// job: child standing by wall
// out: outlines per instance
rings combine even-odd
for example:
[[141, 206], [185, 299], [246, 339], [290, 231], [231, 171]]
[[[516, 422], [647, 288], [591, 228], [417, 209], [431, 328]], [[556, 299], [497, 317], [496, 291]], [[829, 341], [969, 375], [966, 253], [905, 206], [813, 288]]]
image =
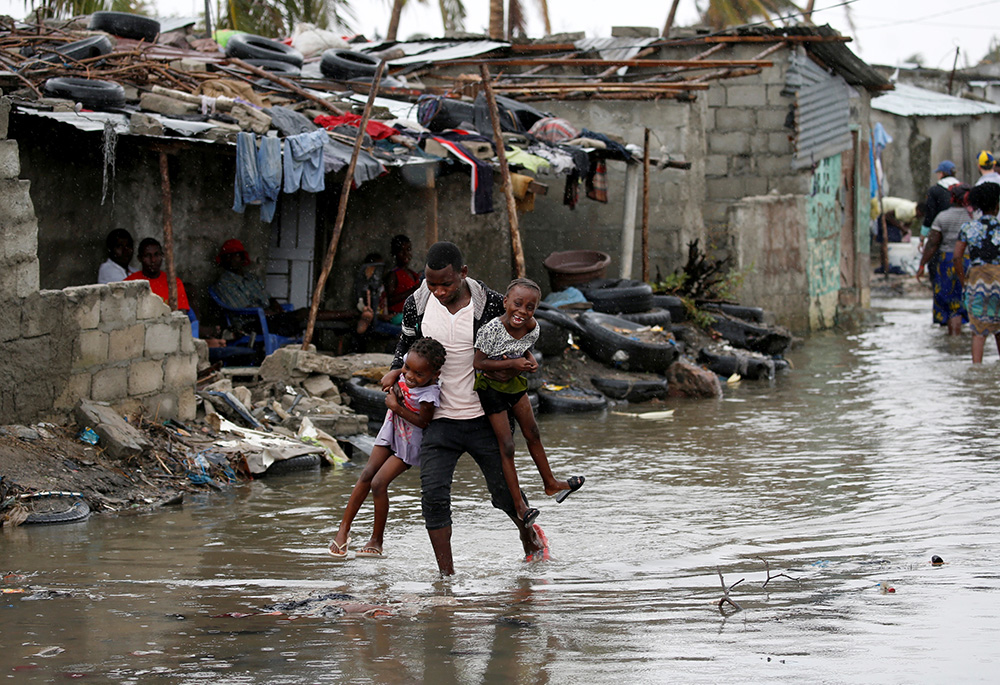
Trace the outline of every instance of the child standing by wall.
[[386, 397], [387, 412], [369, 459], [351, 494], [338, 531], [330, 547], [330, 554], [339, 559], [346, 559], [350, 541], [349, 532], [353, 521], [370, 490], [375, 508], [373, 529], [370, 541], [355, 554], [359, 558], [381, 558], [383, 554], [383, 537], [388, 515], [389, 503], [386, 487], [399, 475], [414, 465], [419, 465], [419, 452], [423, 429], [428, 425], [439, 402], [440, 386], [437, 381], [446, 356], [445, 348], [438, 342], [430, 338], [420, 338], [410, 347], [397, 383], [391, 388]]
[[512, 412], [527, 442], [529, 452], [543, 481], [546, 495], [560, 493], [556, 501], [561, 502], [584, 484], [584, 476], [574, 476], [566, 481], [557, 481], [551, 471], [540, 437], [540, 433], [527, 396], [527, 380], [523, 374], [535, 372], [539, 367], [529, 351], [539, 337], [539, 327], [533, 315], [541, 296], [540, 286], [528, 279], [515, 279], [508, 286], [504, 300], [505, 313], [482, 326], [476, 338], [474, 368], [478, 371], [475, 387], [485, 412], [497, 437], [501, 453], [503, 474], [514, 500], [518, 516], [529, 526], [540, 513], [537, 509], [528, 507], [518, 495], [520, 491], [514, 460], [514, 444], [507, 412]]

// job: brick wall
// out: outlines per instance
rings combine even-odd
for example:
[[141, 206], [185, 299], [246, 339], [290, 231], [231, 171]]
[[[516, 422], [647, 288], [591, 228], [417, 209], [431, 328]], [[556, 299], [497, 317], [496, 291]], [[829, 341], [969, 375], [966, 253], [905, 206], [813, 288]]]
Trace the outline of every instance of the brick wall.
[[27, 181], [20, 180], [16, 141], [6, 139], [9, 101], [0, 98], [0, 422], [26, 421], [59, 416], [83, 398], [104, 401], [128, 411], [142, 407], [160, 418], [193, 418], [197, 358], [188, 319], [183, 313], [171, 312], [159, 297], [152, 294], [146, 281], [87, 286], [57, 290], [39, 290], [39, 264], [37, 256], [37, 223]]

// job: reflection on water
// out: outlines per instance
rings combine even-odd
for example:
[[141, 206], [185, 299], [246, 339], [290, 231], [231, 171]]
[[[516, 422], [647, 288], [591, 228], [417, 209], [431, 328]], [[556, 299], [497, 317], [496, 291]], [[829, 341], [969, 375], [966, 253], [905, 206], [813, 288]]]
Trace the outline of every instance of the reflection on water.
[[[790, 356], [797, 369], [770, 384], [744, 382], [716, 401], [677, 402], [673, 420], [649, 422], [614, 415], [545, 417], [541, 424], [556, 475], [587, 474], [587, 485], [560, 506], [545, 498], [527, 459], [521, 469], [553, 547], [553, 562], [524, 565], [512, 526], [490, 506], [472, 460], [463, 459], [454, 486], [456, 578], [439, 580], [420, 517], [417, 473], [405, 473], [395, 484], [384, 560], [335, 562], [325, 552], [357, 473], [349, 469], [256, 482], [235, 492], [191, 497], [183, 506], [145, 517], [97, 517], [82, 525], [1, 531], [3, 569], [27, 574], [35, 595], [2, 594], [0, 672], [20, 682], [40, 682], [83, 674], [95, 680], [245, 683], [389, 682], [710, 682], [925, 682], [944, 677], [965, 681], [990, 681], [1000, 650], [992, 634], [1000, 623], [995, 549], [1000, 541], [991, 516], [1000, 503], [996, 435], [1000, 364], [968, 365], [968, 337], [952, 341], [930, 325], [929, 301], [883, 301], [886, 325], [850, 335], [820, 333]], [[357, 612], [331, 618], [263, 613], [272, 603], [330, 593], [348, 593], [362, 603], [393, 605], [396, 617], [371, 619]], [[720, 570], [725, 578], [743, 612], [719, 611]], [[356, 521], [355, 538], [365, 538], [372, 522], [370, 505]], [[933, 553], [949, 562], [940, 568], [928, 564]]]

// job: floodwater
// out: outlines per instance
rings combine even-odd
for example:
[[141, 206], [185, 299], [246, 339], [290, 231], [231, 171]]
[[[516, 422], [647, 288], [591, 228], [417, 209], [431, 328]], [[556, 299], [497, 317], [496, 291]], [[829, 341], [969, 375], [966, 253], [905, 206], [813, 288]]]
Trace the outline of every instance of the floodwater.
[[[991, 348], [982, 367], [969, 366], [969, 337], [949, 341], [930, 320], [928, 300], [877, 301], [886, 324], [854, 334], [820, 333], [789, 355], [796, 368], [772, 384], [743, 382], [718, 401], [676, 402], [674, 419], [657, 422], [612, 415], [543, 417], [541, 426], [556, 474], [586, 474], [587, 485], [560, 506], [544, 498], [525, 458], [521, 470], [552, 545], [552, 561], [525, 565], [511, 524], [488, 505], [480, 474], [466, 456], [456, 476], [454, 545], [458, 575], [440, 580], [421, 524], [417, 473], [406, 473], [394, 485], [385, 560], [335, 562], [325, 552], [357, 472], [348, 468], [260, 481], [230, 493], [189, 497], [183, 506], [140, 517], [97, 517], [79, 524], [0, 531], [0, 570], [26, 574], [35, 594], [0, 594], [0, 675], [17, 682], [44, 682], [83, 677], [95, 682], [246, 683], [483, 683], [672, 682], [887, 683], [995, 681], [1000, 652], [999, 533], [994, 520], [1000, 501], [997, 425], [1000, 367]], [[363, 603], [390, 604], [395, 616], [265, 613], [275, 602], [346, 593]], [[719, 609], [721, 571], [738, 606]], [[355, 538], [365, 541], [372, 514], [367, 505], [355, 526]], [[947, 563], [932, 567], [932, 554]]]

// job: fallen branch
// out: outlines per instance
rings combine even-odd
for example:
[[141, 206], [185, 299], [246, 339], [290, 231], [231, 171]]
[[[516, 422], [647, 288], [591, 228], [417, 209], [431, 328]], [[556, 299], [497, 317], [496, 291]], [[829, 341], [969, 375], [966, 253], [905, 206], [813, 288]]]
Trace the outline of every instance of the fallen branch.
[[742, 578], [738, 581], [727, 587], [725, 583], [721, 569], [717, 567], [717, 571], [720, 579], [720, 583], [723, 591], [723, 597], [718, 600], [718, 607], [722, 610], [724, 604], [727, 603], [733, 606], [737, 611], [741, 611], [742, 607], [730, 598], [730, 591], [746, 579]]
[[769, 568], [769, 562], [765, 559], [761, 557], [756, 557], [764, 563], [767, 575], [767, 579], [765, 581], [762, 585], [762, 588], [766, 588], [767, 585], [770, 580], [781, 577], [785, 577], [796, 582], [801, 582], [800, 580], [792, 577], [784, 573], [772, 575]]

